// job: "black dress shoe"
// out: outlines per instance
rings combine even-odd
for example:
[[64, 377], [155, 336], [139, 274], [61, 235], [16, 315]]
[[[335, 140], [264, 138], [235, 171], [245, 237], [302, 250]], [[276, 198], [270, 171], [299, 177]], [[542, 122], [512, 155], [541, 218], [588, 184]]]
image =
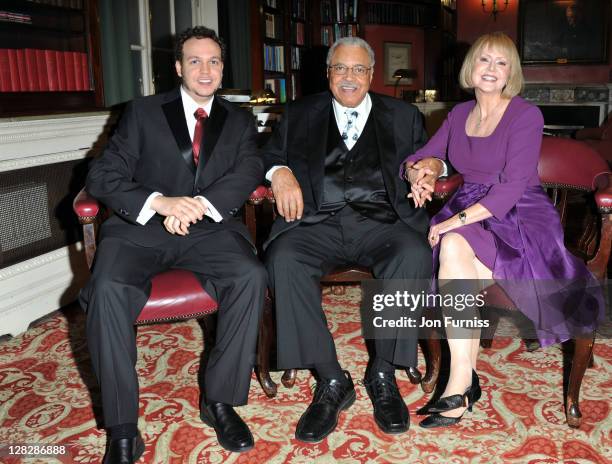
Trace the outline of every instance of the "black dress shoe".
[[377, 424], [383, 432], [391, 434], [397, 434], [407, 431], [409, 427], [409, 414], [408, 409], [401, 396], [397, 386], [394, 374], [381, 372], [370, 373], [364, 381], [367, 392], [374, 406], [374, 417]]
[[107, 443], [106, 452], [102, 462], [105, 464], [133, 464], [140, 458], [144, 451], [145, 447], [144, 443], [139, 433], [136, 437], [130, 438], [113, 439], [109, 438]]
[[227, 450], [234, 452], [244, 452], [253, 448], [254, 444], [254, 439], [247, 425], [234, 410], [232, 406], [222, 403], [217, 402], [202, 406], [200, 417], [204, 423], [214, 428], [220, 445]]
[[304, 442], [313, 443], [319, 442], [332, 432], [337, 425], [339, 415], [341, 411], [349, 408], [354, 402], [356, 398], [356, 393], [352, 379], [348, 371], [343, 371], [347, 379], [343, 381], [332, 379], [323, 379], [317, 383], [312, 402], [300, 419], [297, 425], [295, 435], [297, 439]]
[[[465, 406], [465, 404], [460, 404], [456, 407], [457, 400], [453, 399], [450, 404], [447, 401], [448, 398], [458, 397], [462, 399], [463, 395], [452, 395], [448, 397], [441, 398], [433, 404], [423, 406], [416, 411], [416, 415], [427, 415], [429, 414], [443, 412], [460, 407]], [[481, 398], [482, 392], [480, 385], [479, 378], [476, 372], [472, 369], [472, 382], [470, 387], [466, 390], [465, 394], [467, 397], [467, 406], [470, 411], [472, 411], [473, 404]]]

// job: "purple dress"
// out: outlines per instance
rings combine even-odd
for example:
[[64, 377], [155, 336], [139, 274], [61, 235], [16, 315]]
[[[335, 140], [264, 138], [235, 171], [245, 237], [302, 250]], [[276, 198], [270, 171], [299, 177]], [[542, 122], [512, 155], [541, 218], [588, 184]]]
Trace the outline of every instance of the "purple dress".
[[[600, 287], [583, 262], [567, 251], [558, 213], [541, 186], [537, 170], [542, 138], [543, 118], [539, 109], [518, 96], [512, 99], [493, 133], [486, 137], [467, 136], [465, 128], [467, 117], [477, 102], [469, 101], [455, 106], [441, 127], [426, 145], [404, 161], [414, 161], [431, 156], [450, 161], [454, 167], [464, 177], [464, 183], [432, 219], [431, 224], [440, 223], [477, 202], [485, 207], [493, 216], [482, 221], [457, 228], [451, 231], [462, 235], [468, 242], [481, 262], [491, 269], [495, 280], [499, 282], [521, 311], [534, 322], [540, 342], [543, 346], [592, 332], [604, 313], [603, 298]], [[434, 277], [438, 272], [440, 246], [434, 248]]]

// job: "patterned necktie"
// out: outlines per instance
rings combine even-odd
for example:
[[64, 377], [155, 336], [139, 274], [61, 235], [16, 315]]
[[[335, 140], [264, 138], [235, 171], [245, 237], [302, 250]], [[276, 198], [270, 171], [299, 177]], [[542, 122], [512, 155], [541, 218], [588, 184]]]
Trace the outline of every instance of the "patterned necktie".
[[342, 133], [342, 139], [346, 142], [349, 138], [354, 141], [358, 141], [357, 140], [359, 136], [357, 129], [355, 125], [355, 121], [358, 116], [358, 112], [350, 109], [345, 110], [345, 112], [347, 119], [346, 127]]
[[193, 147], [193, 157], [195, 165], [197, 166], [199, 162], [200, 156], [200, 151], [203, 133], [204, 120], [209, 116], [203, 108], [199, 108], [194, 112], [194, 116], [197, 121], [195, 127], [193, 141], [192, 145]]

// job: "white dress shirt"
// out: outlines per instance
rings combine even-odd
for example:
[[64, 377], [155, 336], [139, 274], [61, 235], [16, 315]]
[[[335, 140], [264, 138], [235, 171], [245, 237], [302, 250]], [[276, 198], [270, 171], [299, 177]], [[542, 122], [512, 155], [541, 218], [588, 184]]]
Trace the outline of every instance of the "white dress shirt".
[[353, 139], [352, 136], [343, 141], [349, 150], [353, 148], [365, 125], [371, 110], [372, 106], [371, 98], [369, 94], [366, 94], [365, 98], [361, 101], [359, 105], [354, 108], [349, 108], [342, 105], [335, 99], [332, 100], [332, 105], [338, 129], [341, 134], [347, 126], [348, 117], [346, 112], [357, 112], [357, 116], [354, 120], [353, 125], [353, 130], [356, 131], [357, 139]]
[[[200, 107], [204, 109], [210, 117], [213, 101], [212, 97], [204, 106], [199, 105], [181, 86], [180, 92], [190, 139], [193, 140], [196, 125], [197, 121], [194, 115], [195, 111]], [[154, 198], [163, 195], [159, 192], [153, 192], [146, 200], [136, 220], [137, 223], [144, 225], [155, 215], [155, 211], [150, 207]], [[202, 201], [207, 208], [205, 215], [217, 222], [222, 222], [222, 216], [214, 206], [203, 196], [196, 196], [196, 198]]]
[[[347, 125], [348, 118], [345, 110], [350, 110], [357, 111], [358, 114], [353, 124], [354, 128], [357, 133], [357, 140], [362, 132], [371, 111], [372, 105], [371, 97], [368, 93], [358, 106], [354, 108], [347, 108], [340, 104], [336, 99], [332, 99], [332, 105], [337, 126], [340, 133], [342, 133]], [[265, 177], [270, 183], [272, 179], [272, 176], [276, 170], [284, 167], [289, 169], [287, 166], [277, 165], [268, 170]], [[348, 137], [344, 142], [349, 150], [352, 149], [356, 142], [352, 137]], [[441, 160], [443, 165], [443, 169], [440, 177], [446, 176], [448, 172], [447, 166], [443, 160]]]

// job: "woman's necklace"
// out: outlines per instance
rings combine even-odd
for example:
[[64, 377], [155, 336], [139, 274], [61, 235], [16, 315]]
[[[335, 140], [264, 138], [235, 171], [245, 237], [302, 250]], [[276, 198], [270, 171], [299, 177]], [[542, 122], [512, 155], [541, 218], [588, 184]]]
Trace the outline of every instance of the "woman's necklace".
[[479, 129], [482, 123], [487, 121], [488, 117], [494, 114], [497, 109], [503, 102], [501, 99], [499, 103], [494, 106], [487, 116], [483, 117], [482, 115], [482, 111], [480, 105], [476, 105], [478, 106], [479, 114], [479, 118], [477, 122], [476, 123], [476, 128]]

